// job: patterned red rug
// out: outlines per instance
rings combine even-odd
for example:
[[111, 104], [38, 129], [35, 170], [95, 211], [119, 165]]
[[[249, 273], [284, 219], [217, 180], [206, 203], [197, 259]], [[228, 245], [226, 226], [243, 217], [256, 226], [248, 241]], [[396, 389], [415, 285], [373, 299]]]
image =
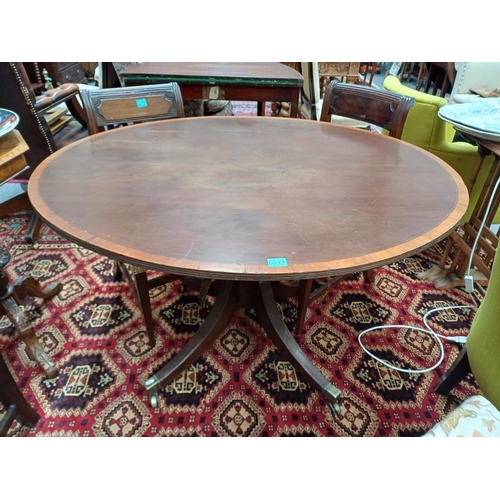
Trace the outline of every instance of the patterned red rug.
[[[143, 382], [180, 350], [207, 315], [213, 299], [201, 306], [194, 291], [184, 290], [177, 281], [152, 291], [153, 312], [157, 326], [157, 344], [149, 348], [142, 318], [127, 282], [115, 280], [113, 261], [66, 241], [44, 225], [35, 249], [23, 240], [29, 218], [25, 214], [0, 220], [0, 235], [12, 257], [7, 269], [12, 279], [30, 275], [43, 283], [62, 282], [65, 288], [51, 300], [27, 298], [22, 301], [38, 336], [59, 367], [57, 379], [45, 379], [6, 317], [0, 318], [0, 349], [25, 397], [42, 417], [33, 430], [15, 423], [8, 434], [12, 436], [421, 436], [446, 414], [456, 401], [479, 392], [472, 378], [463, 382], [449, 397], [439, 396], [433, 389], [445, 369], [449, 367], [459, 352], [459, 346], [446, 341], [444, 362], [434, 371], [421, 374], [409, 374], [384, 367], [360, 349], [357, 337], [364, 329], [377, 325], [399, 324], [423, 326], [422, 317], [427, 310], [444, 305], [472, 304], [471, 299], [463, 290], [436, 290], [432, 283], [416, 280], [416, 274], [438, 261], [442, 245], [375, 271], [375, 284], [366, 285], [361, 274], [353, 275], [311, 305], [306, 321], [306, 332], [296, 339], [311, 359], [343, 393], [340, 415], [334, 417], [322, 397], [299, 378], [295, 384], [283, 385], [280, 374], [293, 369], [270, 342], [251, 311], [240, 311], [210, 350], [173, 383], [161, 390], [157, 409], [151, 407]], [[364, 337], [377, 356], [397, 366], [419, 369], [434, 365], [440, 355], [434, 338], [411, 329], [381, 331]], [[466, 335], [474, 312], [468, 308], [436, 313], [430, 325], [443, 335]], [[294, 299], [279, 303], [286, 323], [292, 329], [297, 315]], [[6, 410], [0, 406], [0, 417]]]

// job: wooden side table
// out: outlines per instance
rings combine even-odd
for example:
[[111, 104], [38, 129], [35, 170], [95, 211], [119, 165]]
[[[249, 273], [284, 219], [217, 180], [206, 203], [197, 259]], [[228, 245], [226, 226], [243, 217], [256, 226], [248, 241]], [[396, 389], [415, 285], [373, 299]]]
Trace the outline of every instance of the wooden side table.
[[[20, 337], [24, 341], [33, 360], [35, 360], [48, 378], [56, 377], [58, 371], [50, 355], [46, 353], [36, 337], [33, 327], [23, 310], [19, 306], [21, 299], [30, 296], [47, 299], [57, 294], [62, 288], [62, 284], [52, 284], [42, 289], [38, 281], [33, 278], [22, 278], [11, 283], [5, 268], [10, 261], [10, 255], [5, 249], [5, 241], [0, 251], [0, 313], [6, 314]], [[18, 130], [13, 130], [5, 136], [0, 138], [0, 186], [17, 176], [27, 168], [27, 164], [24, 154], [29, 148]], [[0, 205], [0, 217], [4, 217], [10, 214], [24, 210], [33, 209], [25, 192]]]
[[298, 118], [299, 99], [304, 80], [302, 75], [289, 66], [274, 62], [255, 63], [193, 62], [148, 62], [128, 65], [121, 73], [121, 78], [125, 86], [131, 86], [175, 82], [179, 84], [183, 99], [253, 101], [257, 102], [257, 115], [265, 116], [265, 102], [290, 102], [289, 117]]

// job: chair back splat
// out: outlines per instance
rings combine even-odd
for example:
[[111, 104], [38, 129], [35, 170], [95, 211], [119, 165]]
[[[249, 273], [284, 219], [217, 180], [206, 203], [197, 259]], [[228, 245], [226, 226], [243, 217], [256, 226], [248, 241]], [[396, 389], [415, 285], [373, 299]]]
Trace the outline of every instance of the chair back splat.
[[[345, 117], [381, 127], [388, 132], [389, 136], [400, 139], [408, 112], [415, 102], [413, 98], [396, 94], [392, 92], [358, 84], [343, 83], [336, 80], [332, 80], [325, 91], [320, 120], [324, 122], [332, 122], [332, 115]], [[297, 314], [296, 334], [301, 332], [307, 309], [310, 303], [316, 300], [332, 286], [348, 276], [337, 276], [325, 282], [319, 282], [312, 292], [312, 280], [307, 280], [301, 287], [299, 291]], [[374, 280], [373, 269], [363, 271], [364, 280], [372, 284]]]
[[[85, 89], [81, 91], [82, 99], [87, 116], [89, 136], [106, 130], [131, 124], [159, 120], [184, 117], [184, 107], [181, 92], [177, 83], [171, 83], [120, 88], [94, 89]], [[116, 279], [124, 278], [128, 282], [137, 301], [142, 311], [150, 346], [155, 345], [154, 325], [149, 290], [173, 281], [178, 280], [180, 276], [164, 273], [160, 276], [154, 277], [148, 277], [147, 269], [117, 260]]]
[[173, 118], [184, 117], [184, 108], [181, 93], [177, 82], [162, 84], [120, 88], [98, 89], [86, 89], [81, 91], [83, 102], [87, 115], [89, 135], [95, 134], [101, 131], [128, 124]]
[[332, 115], [341, 116], [369, 123], [387, 130], [391, 137], [401, 138], [405, 121], [409, 111], [415, 102], [413, 98], [396, 94], [388, 91], [362, 85], [348, 84], [333, 80], [329, 85], [325, 93], [320, 121], [330, 122]]

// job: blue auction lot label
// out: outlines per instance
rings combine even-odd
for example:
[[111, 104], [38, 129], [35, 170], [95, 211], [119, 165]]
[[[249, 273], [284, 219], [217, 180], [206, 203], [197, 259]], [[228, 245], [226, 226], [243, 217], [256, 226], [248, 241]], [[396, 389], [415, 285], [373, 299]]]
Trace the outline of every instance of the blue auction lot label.
[[136, 102], [137, 107], [140, 108], [148, 107], [148, 104], [146, 99], [144, 98], [140, 98], [142, 99], [137, 99]]
[[288, 263], [286, 258], [282, 257], [280, 258], [269, 258], [267, 259], [268, 267], [288, 267]]

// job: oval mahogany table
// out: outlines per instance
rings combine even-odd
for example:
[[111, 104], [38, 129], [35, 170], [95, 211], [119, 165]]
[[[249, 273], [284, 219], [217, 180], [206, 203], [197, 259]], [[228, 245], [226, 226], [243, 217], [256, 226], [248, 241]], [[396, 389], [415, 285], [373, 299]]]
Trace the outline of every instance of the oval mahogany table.
[[226, 327], [237, 307], [253, 307], [264, 329], [281, 352], [315, 389], [322, 393], [334, 412], [341, 392], [323, 376], [297, 344], [277, 308], [275, 296], [283, 279], [303, 283], [310, 279], [342, 275], [383, 265], [416, 253], [438, 242], [456, 228], [469, 203], [467, 190], [460, 177], [444, 161], [413, 145], [372, 132], [308, 120], [262, 117], [207, 117], [170, 120], [131, 126], [98, 134], [63, 148], [41, 163], [29, 180], [28, 193], [35, 210], [46, 223], [64, 237], [91, 250], [128, 263], [187, 277], [213, 280], [211, 291], [217, 298], [205, 322], [183, 349], [145, 382], [152, 406], [157, 403], [158, 391], [200, 357]]

